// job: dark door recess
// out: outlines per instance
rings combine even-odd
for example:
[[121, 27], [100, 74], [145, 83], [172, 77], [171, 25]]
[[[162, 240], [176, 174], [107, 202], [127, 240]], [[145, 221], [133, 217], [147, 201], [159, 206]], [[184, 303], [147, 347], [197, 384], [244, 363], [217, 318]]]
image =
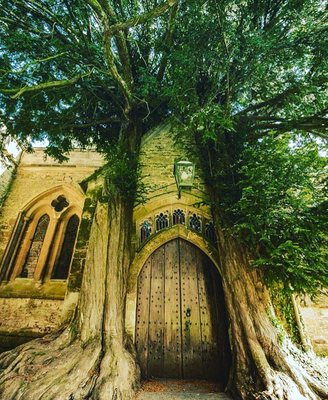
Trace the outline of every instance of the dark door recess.
[[143, 377], [161, 377], [195, 379], [213, 379], [223, 383], [227, 380], [230, 363], [230, 356], [227, 329], [227, 322], [221, 280], [218, 272], [212, 262], [200, 249], [188, 242], [181, 239], [175, 239], [163, 245], [150, 256], [143, 267], [138, 278], [138, 286], [136, 332], [136, 348]]

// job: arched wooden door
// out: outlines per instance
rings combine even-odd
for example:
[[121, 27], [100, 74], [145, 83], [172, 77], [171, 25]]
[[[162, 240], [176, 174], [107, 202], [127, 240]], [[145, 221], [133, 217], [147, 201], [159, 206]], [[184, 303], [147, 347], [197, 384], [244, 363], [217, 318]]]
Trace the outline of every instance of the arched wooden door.
[[227, 329], [227, 321], [220, 277], [218, 272], [209, 258], [197, 247], [182, 239], [175, 239], [163, 245], [150, 256], [144, 265], [138, 277], [137, 311], [136, 322], [136, 348], [143, 377], [156, 377], [212, 379], [225, 383], [227, 378], [230, 364], [230, 358]]

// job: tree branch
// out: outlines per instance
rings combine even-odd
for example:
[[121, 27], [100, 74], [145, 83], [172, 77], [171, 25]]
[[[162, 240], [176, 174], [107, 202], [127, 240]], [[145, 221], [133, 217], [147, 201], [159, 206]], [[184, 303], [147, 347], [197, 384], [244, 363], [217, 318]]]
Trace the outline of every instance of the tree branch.
[[89, 76], [92, 72], [91, 70], [90, 72], [80, 75], [78, 75], [70, 79], [55, 81], [51, 81], [32, 86], [25, 86], [21, 88], [5, 89], [0, 89], [0, 92], [7, 94], [11, 94], [13, 93], [15, 94], [11, 96], [12, 99], [16, 99], [22, 95], [27, 92], [32, 92], [50, 89], [63, 87], [71, 85], [75, 83], [84, 77]]
[[[154, 8], [150, 11], [140, 15], [125, 22], [118, 23], [111, 25], [110, 19], [116, 20], [116, 15], [114, 11], [106, 1], [102, 0], [87, 0], [88, 4], [92, 7], [99, 19], [103, 24], [104, 28], [103, 37], [103, 44], [109, 70], [111, 74], [119, 86], [127, 102], [127, 111], [130, 109], [133, 102], [132, 89], [133, 80], [131, 66], [125, 38], [122, 31], [134, 26], [144, 23], [151, 19], [159, 16], [178, 3], [178, 0], [169, 0], [162, 4]], [[115, 37], [123, 71], [123, 78], [117, 68], [115, 61], [115, 57], [112, 49], [111, 42], [111, 37]]]
[[164, 52], [161, 59], [157, 75], [157, 80], [159, 83], [163, 79], [168, 59], [168, 51], [172, 44], [174, 30], [178, 7], [178, 3], [177, 3], [172, 7], [171, 11], [167, 29], [166, 36], [164, 40]]
[[103, 32], [103, 46], [108, 68], [112, 76], [117, 83], [123, 94], [126, 100], [127, 105], [127, 109], [129, 109], [133, 100], [131, 90], [131, 79], [126, 80], [121, 76], [115, 64], [115, 58], [111, 46], [111, 37], [112, 37], [109, 33], [110, 26], [110, 22], [109, 17], [113, 17], [113, 11], [108, 4], [102, 4], [97, 0], [87, 0], [88, 3], [94, 11], [99, 19], [102, 23], [104, 27]]
[[268, 131], [268, 130], [280, 132], [280, 133], [295, 130], [299, 130], [317, 135], [324, 139], [328, 139], [328, 118], [321, 118], [309, 117], [298, 120], [287, 120], [276, 118], [269, 118], [266, 122], [264, 117], [259, 119], [264, 121], [257, 124], [252, 125], [252, 130]]
[[18, 164], [13, 155], [9, 153], [9, 152], [6, 148], [2, 148], [1, 151], [1, 156], [5, 159], [4, 161], [6, 164], [6, 159], [9, 164], [11, 164], [17, 167], [18, 165]]
[[[55, 35], [56, 37], [66, 45], [72, 45], [73, 40], [75, 46], [79, 46], [79, 42], [73, 33], [70, 33], [69, 29], [61, 23], [61, 21], [57, 19], [55, 20], [51, 19], [48, 14], [43, 13], [44, 9], [40, 7], [35, 7], [27, 2], [15, 0], [15, 5], [26, 11], [25, 15], [28, 16], [33, 15], [37, 21], [42, 21], [50, 27], [51, 27], [51, 32], [42, 32], [34, 28], [32, 25], [18, 17], [14, 12], [5, 9], [4, 12], [9, 13], [14, 19], [15, 26], [20, 25], [26, 29], [27, 31], [35, 33], [46, 38], [50, 38]], [[63, 31], [68, 34], [64, 35]], [[59, 26], [62, 29], [58, 29]]]
[[67, 10], [75, 26], [79, 33], [79, 35], [82, 39], [86, 46], [88, 46], [88, 44], [86, 38], [89, 40], [90, 40], [90, 38], [84, 34], [79, 22], [76, 18], [76, 17], [71, 7], [71, 6], [67, 0], [64, 0]]
[[256, 104], [250, 106], [236, 114], [235, 116], [242, 116], [252, 111], [257, 111], [263, 108], [267, 107], [271, 107], [279, 105], [285, 102], [289, 96], [301, 93], [305, 89], [312, 84], [313, 85], [319, 86], [327, 83], [328, 79], [324, 76], [319, 77], [311, 80], [311, 70], [310, 73], [304, 78], [308, 78], [308, 81], [304, 84], [300, 83], [292, 86], [280, 93], [269, 99]]
[[293, 94], [295, 94], [301, 91], [301, 86], [297, 85], [298, 86], [293, 86], [275, 96], [274, 97], [256, 104], [250, 106], [238, 113], [237, 115], [244, 115], [251, 111], [256, 111], [262, 108], [269, 106], [277, 105], [284, 101], [287, 97]]
[[60, 18], [47, 7], [46, 8], [45, 4], [39, 1], [33, 0], [25, 0], [20, 2], [23, 6], [28, 5], [29, 5], [30, 9], [37, 13], [41, 15], [50, 22], [52, 22], [52, 24], [56, 24], [66, 30], [69, 35], [74, 37], [76, 42], [78, 43], [78, 41], [75, 36], [73, 31], [72, 31], [68, 25], [64, 25], [62, 20], [64, 19]]
[[63, 56], [68, 53], [67, 52], [63, 52], [58, 54], [41, 59], [32, 60], [34, 61], [28, 63], [19, 70], [18, 71], [10, 70], [4, 70], [0, 69], [0, 72], [4, 72], [4, 75], [10, 74], [14, 74], [18, 75], [26, 71], [30, 66], [44, 62], [46, 62]]
[[127, 21], [115, 24], [111, 26], [109, 30], [109, 34], [112, 35], [119, 31], [120, 31], [139, 25], [144, 23], [163, 14], [172, 7], [178, 4], [178, 0], [169, 0], [164, 3], [160, 5], [155, 7], [150, 11], [133, 18]]
[[63, 126], [63, 129], [69, 128], [72, 129], [84, 129], [99, 125], [110, 123], [120, 123], [121, 121], [121, 119], [117, 118], [118, 119], [110, 118], [104, 118], [104, 119], [92, 121], [87, 123], [77, 124], [68, 124]]
[[[132, 89], [133, 83], [133, 77], [130, 59], [126, 38], [123, 32], [121, 30], [115, 34], [115, 38], [118, 52], [121, 63], [121, 67], [123, 72], [123, 76], [130, 90]], [[113, 8], [109, 4], [106, 0], [98, 0], [100, 5], [108, 17], [110, 15], [111, 20], [117, 22], [117, 16]], [[110, 29], [109, 19], [107, 19], [106, 24], [106, 30]]]
[[222, 41], [224, 49], [227, 59], [226, 81], [226, 102], [227, 108], [229, 108], [230, 102], [230, 56], [231, 58], [230, 53], [228, 46], [227, 40], [225, 34], [221, 18], [222, 18], [222, 14], [220, 6], [219, 7], [218, 23], [221, 33]]
[[[15, 2], [23, 9], [25, 9], [29, 13], [35, 15], [38, 19], [42, 18], [41, 19], [52, 27], [53, 31], [55, 31], [57, 36], [59, 36], [63, 42], [70, 43], [70, 40], [67, 38], [73, 38], [76, 45], [80, 44], [75, 35], [71, 30], [69, 26], [63, 24], [63, 19], [59, 19], [51, 10], [46, 7], [43, 3], [32, 0], [28, 0], [24, 1], [16, 0]], [[62, 30], [66, 31], [68, 35], [65, 35], [57, 29], [57, 26], [61, 27]]]

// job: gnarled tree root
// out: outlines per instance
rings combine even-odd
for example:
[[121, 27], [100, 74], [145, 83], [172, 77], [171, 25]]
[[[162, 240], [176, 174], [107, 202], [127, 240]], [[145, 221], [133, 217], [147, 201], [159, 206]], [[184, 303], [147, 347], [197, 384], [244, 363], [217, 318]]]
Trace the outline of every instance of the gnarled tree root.
[[[219, 246], [224, 291], [227, 308], [231, 323], [230, 328], [233, 359], [231, 373], [229, 379], [228, 388], [236, 399], [277, 400], [314, 400], [328, 398], [328, 372], [325, 376], [319, 365], [314, 368], [313, 364], [315, 358], [300, 351], [290, 342], [277, 321], [271, 301], [270, 295], [263, 281], [262, 273], [251, 267], [250, 256], [240, 243], [231, 236], [228, 241], [226, 233], [218, 230]], [[286, 337], [282, 343], [282, 337]]]
[[8, 400], [76, 400], [88, 399], [99, 400], [127, 400], [132, 398], [139, 382], [139, 372], [129, 348], [129, 343], [124, 346], [115, 339], [107, 340], [108, 344], [104, 347], [98, 337], [85, 343], [77, 338], [71, 339], [70, 331], [66, 330], [41, 338], [20, 346], [8, 352], [3, 353], [0, 357], [0, 367], [2, 371], [0, 375], [0, 398]]

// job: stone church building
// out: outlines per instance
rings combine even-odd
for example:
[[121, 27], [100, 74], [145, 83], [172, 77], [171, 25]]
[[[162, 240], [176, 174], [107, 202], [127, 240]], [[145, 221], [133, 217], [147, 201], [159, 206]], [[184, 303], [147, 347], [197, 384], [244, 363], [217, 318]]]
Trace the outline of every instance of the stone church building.
[[[176, 145], [169, 124], [154, 130], [143, 138], [141, 153], [141, 173], [145, 189], [145, 201], [135, 205], [133, 246], [134, 260], [130, 268], [126, 309], [126, 330], [134, 340], [143, 376], [181, 376], [181, 362], [184, 366], [183, 377], [211, 378], [213, 359], [221, 356], [223, 365], [229, 363], [228, 324], [219, 271], [219, 255], [215, 247], [216, 238], [210, 212], [203, 202], [206, 197], [205, 188], [196, 170], [192, 188], [178, 193], [174, 171], [175, 160], [188, 160], [188, 155]], [[78, 298], [88, 247], [89, 234], [96, 202], [102, 192], [102, 176], [94, 172], [103, 166], [102, 156], [93, 151], [75, 150], [71, 152], [69, 161], [60, 164], [49, 158], [45, 159], [43, 148], [35, 148], [34, 153], [22, 153], [15, 172], [2, 189], [6, 194], [0, 213], [0, 349], [5, 350], [55, 330], [70, 317]], [[323, 296], [317, 305], [309, 301], [298, 306], [297, 314], [304, 324], [315, 351], [322, 353], [328, 352], [328, 298]], [[157, 333], [164, 331], [170, 337], [171, 349], [165, 349], [164, 336]], [[163, 348], [175, 362], [165, 363], [161, 360]], [[200, 353], [198, 360], [191, 354]], [[204, 360], [206, 368], [199, 367]]]

